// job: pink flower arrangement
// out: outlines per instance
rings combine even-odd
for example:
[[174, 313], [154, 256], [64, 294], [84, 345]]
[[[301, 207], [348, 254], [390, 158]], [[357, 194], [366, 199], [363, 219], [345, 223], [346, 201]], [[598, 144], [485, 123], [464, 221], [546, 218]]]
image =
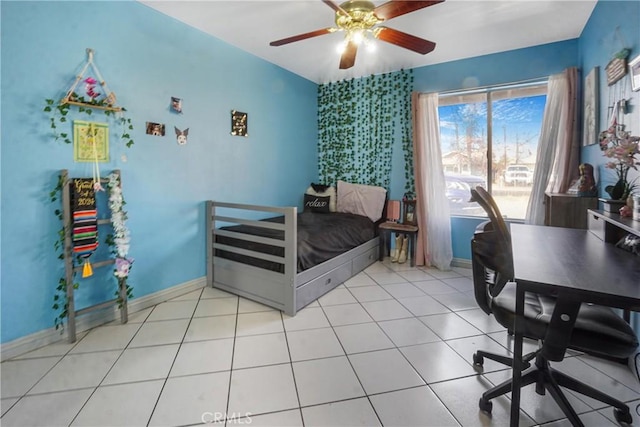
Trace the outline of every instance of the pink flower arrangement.
[[92, 98], [97, 98], [100, 94], [101, 93], [95, 91], [96, 83], [98, 83], [97, 80], [91, 77], [88, 77], [84, 80], [85, 84], [85, 88], [87, 95], [91, 97]]
[[600, 134], [600, 147], [603, 152], [603, 155], [611, 159], [604, 167], [615, 170], [618, 180], [614, 186], [608, 186], [604, 189], [610, 195], [612, 199], [626, 199], [633, 190], [635, 186], [635, 180], [629, 182], [628, 177], [628, 173], [630, 169], [638, 170], [639, 163], [636, 158], [636, 154], [640, 153], [640, 136], [631, 136], [630, 132], [624, 130], [624, 125], [618, 125], [615, 121], [611, 126]]

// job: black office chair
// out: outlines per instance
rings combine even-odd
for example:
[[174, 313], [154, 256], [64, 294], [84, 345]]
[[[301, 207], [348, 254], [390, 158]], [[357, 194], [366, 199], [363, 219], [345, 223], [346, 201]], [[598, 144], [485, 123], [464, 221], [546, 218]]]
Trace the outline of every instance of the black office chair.
[[[626, 359], [638, 348], [638, 340], [632, 328], [610, 308], [588, 304], [581, 305], [573, 330], [569, 332], [549, 330], [551, 316], [556, 304], [555, 298], [529, 293], [525, 293], [523, 332], [525, 337], [540, 341], [542, 345], [537, 351], [523, 356], [522, 387], [535, 383], [537, 394], [544, 395], [547, 390], [574, 427], [583, 425], [575, 411], [569, 403], [560, 387], [566, 388], [613, 406], [615, 419], [619, 422], [632, 423], [632, 417], [628, 406], [596, 389], [552, 368], [549, 363], [562, 361], [567, 348], [599, 357], [626, 363]], [[482, 310], [493, 317], [512, 334], [514, 330], [516, 295], [516, 288], [513, 282], [514, 272], [510, 233], [497, 205], [491, 195], [483, 188], [479, 186], [471, 190], [472, 197], [487, 213], [489, 220], [478, 226], [471, 243], [474, 290], [476, 300]], [[512, 391], [512, 381], [508, 380], [484, 392], [479, 402], [480, 409], [490, 414], [492, 407], [491, 399]], [[478, 350], [473, 356], [474, 364], [482, 366], [484, 357], [513, 367], [513, 360], [507, 357]]]

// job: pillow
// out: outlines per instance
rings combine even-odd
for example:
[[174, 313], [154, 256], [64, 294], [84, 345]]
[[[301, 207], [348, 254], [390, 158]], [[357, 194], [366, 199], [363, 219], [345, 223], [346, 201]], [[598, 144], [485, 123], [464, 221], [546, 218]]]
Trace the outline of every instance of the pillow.
[[382, 216], [383, 209], [385, 204], [386, 194], [386, 189], [381, 187], [358, 184], [353, 184], [342, 181], [338, 181], [337, 192], [337, 212], [351, 213], [368, 217], [374, 222], [378, 221]]
[[328, 185], [311, 183], [310, 186], [312, 187], [314, 191], [319, 192], [324, 192], [331, 187]]
[[305, 194], [308, 195], [323, 197], [330, 197], [329, 208], [329, 212], [336, 212], [336, 191], [334, 187], [328, 186], [322, 186], [327, 188], [323, 191], [315, 191], [314, 186], [321, 188], [319, 184], [311, 183], [310, 187], [305, 191]]
[[317, 196], [308, 194], [304, 194], [304, 211], [309, 211], [319, 213], [330, 213], [330, 196]]

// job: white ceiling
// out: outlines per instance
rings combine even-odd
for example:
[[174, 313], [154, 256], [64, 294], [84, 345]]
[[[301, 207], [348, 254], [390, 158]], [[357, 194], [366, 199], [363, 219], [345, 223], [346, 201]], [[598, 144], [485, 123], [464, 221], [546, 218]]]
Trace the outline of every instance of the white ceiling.
[[[595, 5], [597, 0], [506, 0], [502, 1], [482, 0], [450, 0], [386, 21], [387, 26], [437, 43], [434, 52], [423, 55], [377, 40], [377, 50], [371, 53], [362, 48], [358, 51], [355, 66], [347, 70], [338, 70], [340, 56], [335, 49], [345, 34], [340, 32], [324, 35], [278, 47], [269, 47], [269, 42], [298, 34], [334, 26], [334, 11], [320, 0], [238, 0], [232, 1], [214, 0], [204, 1], [182, 0], [169, 1], [159, 0], [140, 0], [146, 5], [230, 44], [317, 83], [322, 83], [411, 68], [575, 38], [579, 37]], [[374, 1], [376, 6], [385, 1]]]

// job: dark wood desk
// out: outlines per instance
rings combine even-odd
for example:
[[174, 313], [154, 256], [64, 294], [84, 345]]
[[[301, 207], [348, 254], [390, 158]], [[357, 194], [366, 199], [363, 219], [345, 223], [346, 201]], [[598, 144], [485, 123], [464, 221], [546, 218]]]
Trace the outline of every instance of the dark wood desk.
[[[556, 296], [558, 300], [552, 319], [552, 328], [555, 321], [571, 329], [581, 303], [587, 302], [640, 312], [640, 258], [603, 241], [587, 230], [552, 227], [512, 224], [511, 231], [515, 278], [517, 285], [516, 319], [515, 324], [513, 382], [511, 410], [511, 426], [518, 426], [519, 416], [523, 337], [519, 322], [524, 310], [524, 293], [531, 292]], [[560, 306], [562, 312], [556, 313]]]

